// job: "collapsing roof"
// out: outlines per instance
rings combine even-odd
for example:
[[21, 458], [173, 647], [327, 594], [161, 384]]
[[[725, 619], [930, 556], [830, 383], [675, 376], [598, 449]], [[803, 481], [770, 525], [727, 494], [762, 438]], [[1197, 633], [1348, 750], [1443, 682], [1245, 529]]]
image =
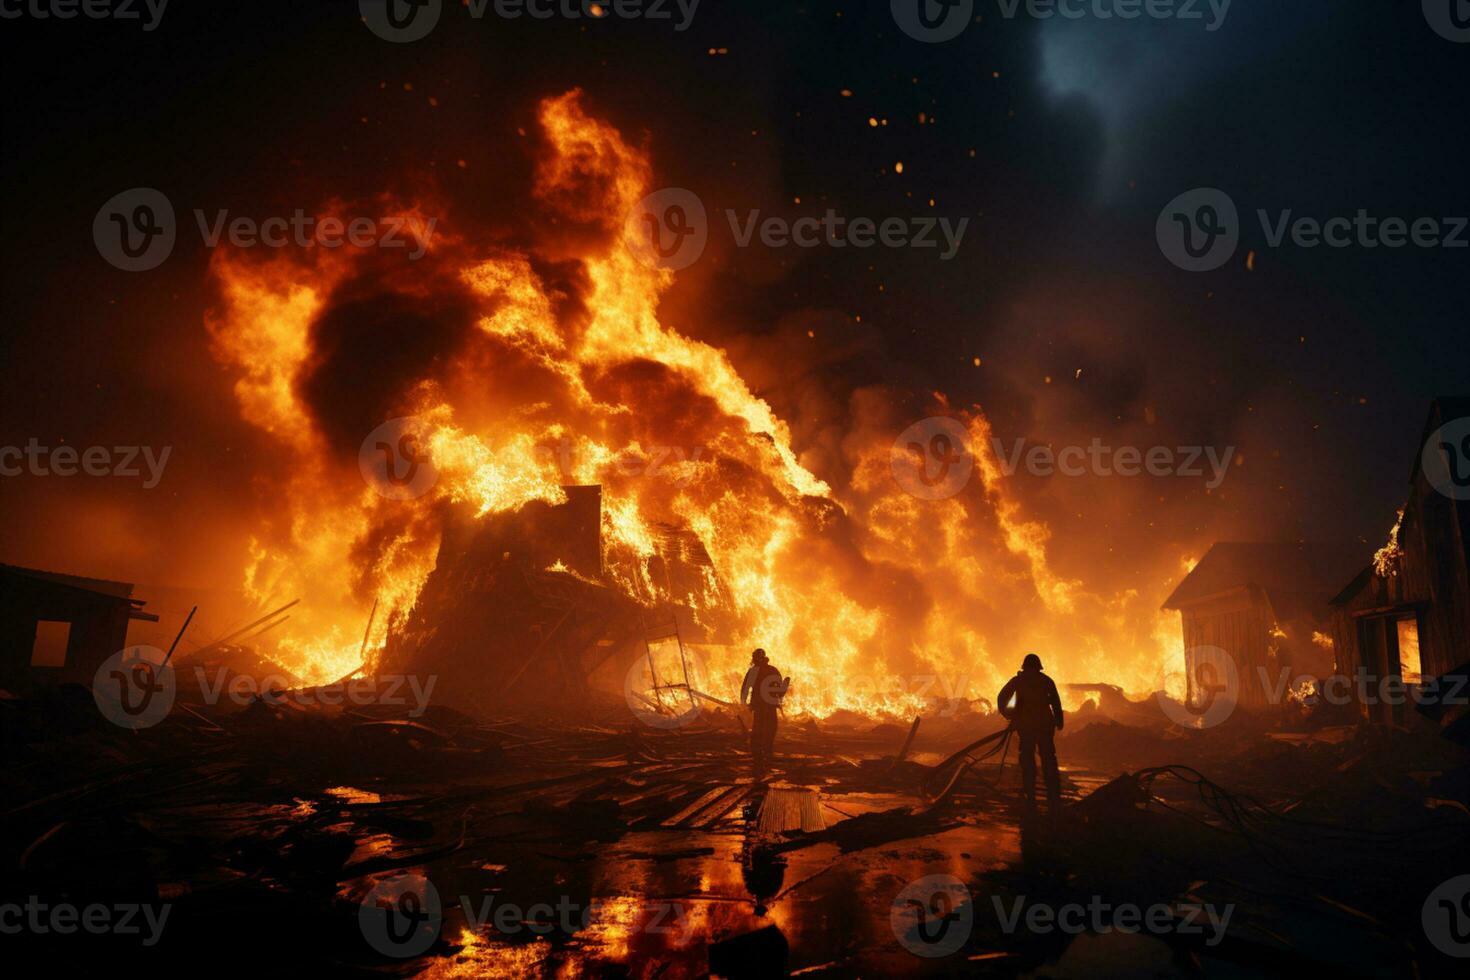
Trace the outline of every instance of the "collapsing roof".
[[1216, 542], [1162, 605], [1165, 610], [1179, 610], [1241, 588], [1254, 589], [1264, 593], [1279, 617], [1288, 618], [1324, 607], [1356, 570], [1366, 562], [1370, 548], [1357, 542], [1334, 543]]
[[[661, 630], [682, 642], [709, 641], [708, 623], [696, 624], [686, 602], [713, 573], [707, 553], [692, 532], [672, 526], [654, 526], [655, 550], [640, 575], [632, 576], [605, 560], [600, 486], [564, 487], [566, 501], [557, 505], [534, 501], [512, 513], [477, 516], [461, 513], [446, 521], [435, 566], [410, 613], [391, 628], [381, 664], [387, 670], [441, 675], [441, 692], [457, 704], [478, 707], [540, 699], [575, 702], [587, 691], [588, 677], [606, 662], [645, 651], [651, 635]], [[640, 585], [629, 577], [653, 584], [659, 592], [634, 599], [625, 590]]]

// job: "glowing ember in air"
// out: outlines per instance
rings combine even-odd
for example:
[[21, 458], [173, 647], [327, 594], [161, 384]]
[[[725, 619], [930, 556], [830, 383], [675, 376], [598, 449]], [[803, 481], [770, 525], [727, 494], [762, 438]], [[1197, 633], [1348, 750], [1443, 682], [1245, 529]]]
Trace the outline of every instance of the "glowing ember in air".
[[[699, 617], [728, 615], [728, 642], [698, 650], [709, 693], [733, 701], [752, 647], [763, 646], [792, 681], [788, 712], [911, 716], [940, 699], [989, 699], [1028, 649], [1041, 651], [1058, 677], [1115, 682], [1141, 694], [1159, 687], [1159, 658], [1179, 642], [1149, 601], [1133, 592], [1097, 594], [1050, 566], [1047, 526], [1022, 514], [990, 445], [990, 424], [978, 407], [951, 408], [943, 395], [867, 390], [853, 393], [848, 429], [818, 453], [747, 382], [726, 352], [662, 321], [658, 308], [675, 275], [641, 261], [625, 216], [655, 187], [650, 161], [610, 126], [588, 115], [576, 90], [541, 103], [543, 140], [528, 203], [542, 218], [529, 245], [480, 245], [481, 234], [445, 219], [424, 260], [385, 267], [382, 255], [345, 249], [263, 261], [222, 250], [212, 265], [222, 296], [210, 324], [216, 356], [235, 370], [239, 412], [272, 447], [258, 480], [272, 507], [256, 529], [244, 589], [258, 600], [300, 596], [307, 601], [274, 652], [281, 664], [313, 683], [337, 680], [380, 653], [390, 632], [405, 622], [433, 565], [447, 508], [468, 507], [481, 518], [566, 501], [566, 485], [601, 485], [605, 582], [651, 609], [677, 600]], [[890, 475], [894, 435], [925, 414], [953, 417], [967, 434], [977, 477], [952, 498], [931, 501], [907, 494]], [[385, 419], [413, 416], [432, 485], [405, 500], [385, 497], [358, 477], [357, 456], [363, 436]], [[347, 426], [324, 393], [337, 346], [378, 344], [390, 371], [346, 385], [363, 409]], [[709, 554], [707, 581], [675, 596], [656, 568], [660, 534], [684, 528]], [[432, 355], [415, 359], [397, 347], [417, 343], [413, 317], [437, 302], [462, 329], [445, 331]], [[352, 317], [401, 308], [407, 324], [397, 333], [357, 335]], [[363, 627], [375, 602], [380, 610], [364, 642]], [[403, 211], [427, 214], [423, 201]]]

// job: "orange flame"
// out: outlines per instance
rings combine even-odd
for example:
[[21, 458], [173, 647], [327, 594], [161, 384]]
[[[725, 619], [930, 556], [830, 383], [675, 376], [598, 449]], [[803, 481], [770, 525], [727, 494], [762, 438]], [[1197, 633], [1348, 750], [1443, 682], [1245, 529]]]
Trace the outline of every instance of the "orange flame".
[[[710, 693], [733, 698], [750, 648], [762, 645], [793, 682], [787, 708], [824, 717], [843, 709], [870, 715], [911, 715], [941, 699], [990, 697], [1027, 649], [1048, 652], [1062, 680], [1107, 680], [1151, 691], [1178, 636], [1135, 591], [1099, 596], [1051, 567], [1047, 526], [1023, 516], [991, 448], [989, 423], [978, 407], [958, 412], [936, 395], [936, 410], [965, 424], [977, 462], [978, 483], [948, 501], [918, 500], [898, 487], [890, 474], [891, 408], [878, 392], [854, 394], [855, 425], [844, 441], [844, 470], [819, 477], [803, 462], [788, 424], [747, 384], [725, 352], [670, 327], [657, 313], [674, 274], [644, 263], [623, 218], [651, 188], [651, 163], [612, 127], [588, 115], [575, 91], [543, 102], [539, 117], [549, 147], [536, 172], [533, 200], [560, 224], [596, 233], [536, 247], [570, 253], [581, 271], [579, 305], [530, 250], [472, 249], [460, 240], [437, 243], [435, 259], [458, 261], [457, 281], [476, 306], [472, 335], [449, 361], [401, 393], [398, 414], [413, 414], [428, 428], [422, 443], [439, 476], [431, 492], [413, 501], [383, 499], [356, 477], [355, 461], [330, 448], [300, 391], [314, 358], [313, 323], [365, 257], [350, 250], [254, 263], [224, 251], [213, 263], [223, 302], [209, 323], [218, 357], [237, 372], [236, 394], [243, 418], [269, 435], [281, 455], [261, 478], [279, 514], [258, 528], [244, 586], [255, 598], [309, 596], [311, 609], [280, 642], [280, 662], [310, 681], [332, 681], [358, 666], [361, 623], [374, 599], [383, 610], [367, 642], [370, 657], [411, 607], [435, 559], [438, 505], [469, 503], [481, 514], [512, 512], [531, 501], [562, 502], [566, 484], [602, 484], [607, 578], [644, 603], [680, 599], [700, 615], [723, 603], [737, 625], [731, 646], [707, 649]], [[649, 571], [660, 525], [686, 526], [708, 551], [714, 570], [700, 595], [671, 597]]]

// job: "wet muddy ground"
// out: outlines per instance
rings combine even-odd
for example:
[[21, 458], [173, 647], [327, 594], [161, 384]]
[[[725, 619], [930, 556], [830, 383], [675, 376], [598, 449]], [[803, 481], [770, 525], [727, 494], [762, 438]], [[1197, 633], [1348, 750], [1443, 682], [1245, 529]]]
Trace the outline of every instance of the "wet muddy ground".
[[[663, 804], [652, 820], [625, 830], [616, 816], [599, 827], [592, 802], [585, 822], [571, 806], [468, 816], [473, 844], [441, 859], [344, 882], [339, 897], [359, 902], [406, 876], [430, 881], [442, 909], [440, 933], [423, 975], [436, 977], [600, 974], [625, 971], [634, 976], [706, 976], [710, 970], [710, 944], [775, 925], [789, 948], [788, 968], [795, 972], [910, 973], [954, 968], [913, 954], [894, 930], [893, 899], [910, 883], [941, 874], [965, 881], [1015, 863], [1020, 856], [1018, 823], [1000, 807], [951, 815], [927, 834], [924, 820], [878, 832], [874, 840], [829, 840], [803, 846], [808, 831], [833, 832], [851, 820], [925, 810], [923, 793], [854, 788], [851, 783], [875, 780], [852, 761], [837, 762], [838, 774], [812, 772], [834, 768], [830, 759], [791, 752], [798, 746], [782, 739], [786, 752], [759, 781], [754, 778], [734, 736], [724, 736], [715, 752], [702, 748], [680, 758], [677, 747], [662, 746], [656, 768], [696, 763], [685, 790]], [[737, 805], [704, 827], [672, 826], [704, 783], [724, 781], [749, 790]], [[818, 821], [807, 810], [805, 829], [772, 827], [764, 805], [771, 792], [810, 796]], [[893, 759], [895, 744], [849, 737], [843, 747], [852, 759]], [[328, 796], [382, 805], [363, 787], [336, 787]], [[939, 752], [914, 753], [916, 766], [939, 761]], [[610, 794], [627, 798], [629, 786]]]
[[[1019, 859], [1018, 829], [1001, 821], [981, 821], [939, 833], [844, 855], [836, 843], [820, 844], [781, 855], [761, 853], [758, 835], [747, 829], [756, 817], [751, 806], [712, 831], [655, 831], [630, 833], [618, 842], [581, 855], [560, 855], [509, 842], [491, 851], [517, 867], [491, 862], [489, 872], [469, 859], [420, 868], [445, 895], [466, 899], [470, 907], [445, 908], [444, 934], [465, 949], [428, 969], [429, 977], [520, 976], [530, 967], [559, 975], [568, 967], [595, 974], [615, 965], [641, 976], [704, 976], [708, 971], [707, 944], [775, 924], [789, 943], [791, 971], [853, 970], [871, 975], [922, 972], [927, 963], [899, 944], [890, 921], [893, 898], [909, 883], [936, 874], [968, 880]], [[574, 897], [587, 925], [563, 943], [536, 936], [526, 927], [474, 929], [486, 898], [516, 902], [515, 896], [549, 896], [550, 891]], [[832, 817], [892, 808], [905, 802], [893, 795], [841, 794], [827, 800]]]
[[1470, 814], [1453, 796], [1464, 754], [1374, 731], [1275, 740], [1261, 731], [1204, 735], [1096, 724], [1062, 739], [1064, 805], [1055, 819], [1022, 808], [1014, 753], [980, 759], [956, 750], [995, 729], [996, 722], [932, 727], [910, 744], [901, 725], [858, 730], [787, 726], [772, 770], [756, 778], [737, 724], [661, 732], [615, 725], [488, 722], [432, 711], [422, 719], [278, 714], [262, 708], [129, 734], [82, 726], [25, 742], [5, 774], [4, 858], [14, 870], [0, 898], [49, 902], [136, 902], [167, 911], [167, 922], [151, 945], [117, 936], [24, 935], [18, 943], [75, 970], [122, 960], [166, 968], [205, 964], [211, 972], [402, 976], [861, 976], [974, 974], [1000, 976], [1259, 976], [1329, 968], [1345, 976], [1428, 976], [1443, 968], [1419, 919], [1426, 895], [1462, 864]]

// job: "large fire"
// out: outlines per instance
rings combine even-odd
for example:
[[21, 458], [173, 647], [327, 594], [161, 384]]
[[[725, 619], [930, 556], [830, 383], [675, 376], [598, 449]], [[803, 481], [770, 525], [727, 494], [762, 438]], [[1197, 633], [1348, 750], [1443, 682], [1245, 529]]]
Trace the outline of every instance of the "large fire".
[[[274, 655], [307, 681], [328, 682], [371, 667], [391, 628], [408, 614], [434, 562], [441, 504], [468, 503], [485, 515], [563, 499], [563, 484], [603, 486], [605, 567], [616, 587], [650, 606], [670, 599], [650, 569], [659, 527], [685, 526], [702, 541], [715, 567], [706, 594], [677, 597], [698, 611], [719, 599], [735, 613], [735, 643], [705, 650], [712, 693], [732, 698], [751, 648], [761, 645], [793, 680], [789, 708], [823, 717], [843, 708], [870, 715], [912, 714], [936, 697], [991, 697], [1028, 649], [1040, 651], [1060, 680], [1115, 682], [1134, 692], [1156, 690], [1179, 634], [1135, 591], [1099, 595], [1052, 569], [1046, 525], [1024, 517], [991, 450], [989, 423], [978, 408], [952, 409], [943, 396], [863, 390], [852, 395], [852, 422], [841, 440], [842, 458], [804, 456], [787, 422], [747, 384], [726, 353], [661, 321], [658, 307], [675, 274], [643, 262], [625, 217], [653, 187], [651, 161], [611, 127], [589, 115], [576, 91], [545, 100], [538, 113], [545, 140], [526, 207], [540, 209], [555, 232], [520, 247], [472, 244], [469, 232], [443, 219], [422, 263], [394, 264], [366, 249], [318, 249], [264, 260], [222, 250], [212, 265], [222, 299], [209, 324], [218, 357], [234, 371], [241, 414], [278, 448], [258, 477], [275, 516], [256, 530], [243, 586], [253, 599], [306, 599]], [[357, 442], [334, 438], [307, 395], [325, 358], [320, 318], [365, 281], [384, 294], [427, 303], [442, 289], [468, 298], [474, 329], [382, 396], [384, 410], [367, 427], [391, 416], [415, 416], [438, 481], [417, 499], [387, 499], [358, 477]], [[894, 436], [921, 415], [948, 415], [966, 427], [977, 478], [950, 500], [921, 500], [898, 487], [889, 470]], [[395, 359], [394, 349], [359, 349], [357, 358]], [[365, 642], [362, 631], [371, 608], [379, 609]]]

